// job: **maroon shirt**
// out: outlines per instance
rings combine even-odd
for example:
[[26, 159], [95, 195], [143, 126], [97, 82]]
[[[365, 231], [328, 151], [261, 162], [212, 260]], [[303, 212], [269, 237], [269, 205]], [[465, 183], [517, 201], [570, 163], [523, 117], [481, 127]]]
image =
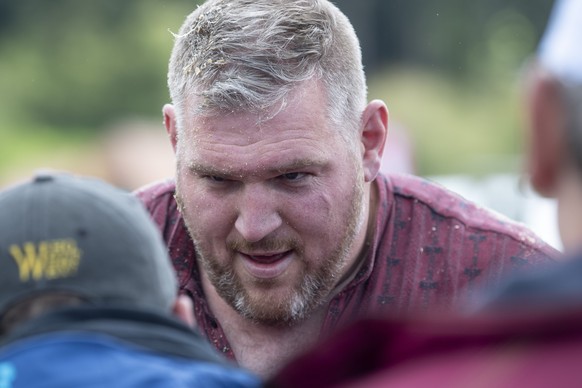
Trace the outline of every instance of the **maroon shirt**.
[[[380, 175], [375, 182], [379, 195], [376, 223], [372, 244], [357, 274], [330, 302], [321, 331], [322, 337], [330, 334], [338, 327], [364, 316], [391, 313], [401, 314], [426, 310], [446, 311], [461, 303], [466, 303], [480, 287], [496, 285], [502, 277], [549, 261], [558, 253], [523, 226], [486, 210], [439, 186], [426, 180], [408, 175], [395, 175], [388, 177]], [[144, 203], [162, 232], [179, 279], [180, 289], [193, 298], [196, 319], [200, 329], [221, 352], [234, 360], [234, 355], [219, 323], [210, 311], [201, 284], [195, 249], [173, 198], [175, 187], [174, 181], [164, 181], [141, 189], [136, 194]]]

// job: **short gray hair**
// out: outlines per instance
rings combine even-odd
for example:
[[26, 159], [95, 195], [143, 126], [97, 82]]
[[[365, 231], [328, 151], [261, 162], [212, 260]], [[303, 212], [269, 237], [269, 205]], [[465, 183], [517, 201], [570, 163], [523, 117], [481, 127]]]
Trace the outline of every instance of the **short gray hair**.
[[336, 125], [356, 131], [367, 99], [366, 82], [362, 64], [359, 42], [352, 26], [346, 16], [328, 0], [208, 0], [188, 16], [177, 34], [169, 65], [168, 82], [171, 99], [175, 106], [178, 129], [180, 133], [184, 114], [217, 114], [223, 112], [250, 112], [260, 114], [270, 111], [276, 112], [284, 107], [290, 92], [303, 81], [317, 79], [322, 81], [327, 97], [329, 119]]

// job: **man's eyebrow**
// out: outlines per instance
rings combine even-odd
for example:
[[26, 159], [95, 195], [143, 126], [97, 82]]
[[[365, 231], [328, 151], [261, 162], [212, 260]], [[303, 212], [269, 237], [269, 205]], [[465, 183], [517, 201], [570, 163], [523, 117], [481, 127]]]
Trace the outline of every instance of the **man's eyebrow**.
[[[266, 172], [274, 175], [286, 173], [313, 167], [318, 168], [322, 167], [328, 163], [321, 159], [304, 158], [300, 159], [296, 159], [289, 163], [283, 164], [276, 166], [260, 169], [257, 173], [264, 173]], [[189, 170], [199, 175], [210, 176], [217, 176], [227, 178], [239, 178], [245, 174], [244, 170], [235, 167], [231, 168], [219, 168], [199, 162], [192, 162], [187, 165]]]
[[276, 173], [287, 172], [313, 167], [322, 167], [327, 163], [321, 159], [303, 158], [301, 159], [295, 159], [290, 163], [279, 166], [274, 168], [268, 169], [268, 171]]
[[230, 170], [224, 169], [220, 169], [213, 166], [197, 162], [192, 162], [188, 164], [188, 170], [195, 173], [199, 175], [210, 176], [218, 176], [227, 178], [236, 175]]

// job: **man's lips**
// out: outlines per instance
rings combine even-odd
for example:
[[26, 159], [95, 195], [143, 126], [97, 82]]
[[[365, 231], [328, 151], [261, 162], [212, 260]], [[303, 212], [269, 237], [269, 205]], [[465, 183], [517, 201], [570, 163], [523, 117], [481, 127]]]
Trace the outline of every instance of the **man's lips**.
[[292, 250], [283, 252], [270, 254], [271, 253], [249, 254], [240, 252], [243, 264], [248, 273], [257, 278], [267, 279], [274, 278], [284, 273], [285, 271], [293, 261], [293, 257]]
[[290, 252], [288, 251], [285, 252], [273, 254], [242, 254], [251, 260], [266, 264], [270, 264], [282, 259]]

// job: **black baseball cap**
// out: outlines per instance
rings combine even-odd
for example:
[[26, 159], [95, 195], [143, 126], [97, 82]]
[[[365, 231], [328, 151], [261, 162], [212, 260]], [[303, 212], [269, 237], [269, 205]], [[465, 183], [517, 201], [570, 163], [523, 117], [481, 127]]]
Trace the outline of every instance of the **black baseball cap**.
[[160, 234], [141, 202], [131, 194], [95, 178], [81, 177], [63, 173], [48, 172], [39, 174], [31, 180], [0, 191], [0, 315], [13, 305], [34, 296], [50, 291], [72, 293], [96, 305], [118, 305], [139, 306], [169, 313], [177, 294], [176, 277]]

